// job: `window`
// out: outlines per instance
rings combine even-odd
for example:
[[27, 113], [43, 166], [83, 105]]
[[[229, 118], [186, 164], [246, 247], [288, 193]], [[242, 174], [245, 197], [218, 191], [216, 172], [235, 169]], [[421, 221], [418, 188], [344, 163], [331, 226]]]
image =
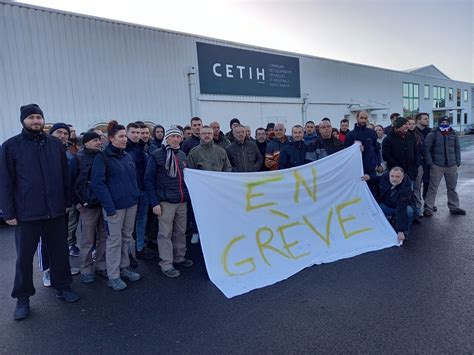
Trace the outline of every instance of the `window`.
[[433, 86], [433, 108], [441, 108], [445, 107], [446, 92], [445, 87], [443, 87]]
[[425, 84], [424, 87], [424, 99], [429, 99], [430, 97], [430, 86]]
[[448, 99], [449, 101], [453, 101], [453, 88], [449, 88], [448, 91]]
[[376, 123], [377, 121], [377, 114], [371, 114], [371, 117], [370, 122], [372, 123]]
[[468, 100], [468, 90], [464, 90], [463, 95], [464, 93], [463, 98], [463, 99], [466, 103]]
[[457, 102], [456, 106], [459, 107], [461, 106], [461, 89], [457, 89]]
[[388, 120], [388, 114], [382, 114], [383, 122], [389, 121]]
[[461, 122], [461, 110], [457, 110], [457, 116], [456, 123], [459, 125]]
[[411, 116], [415, 117], [418, 112], [419, 114], [419, 85], [414, 83], [403, 83], [403, 117]]
[[467, 123], [468, 114], [466, 113], [464, 113], [464, 124], [468, 124]]

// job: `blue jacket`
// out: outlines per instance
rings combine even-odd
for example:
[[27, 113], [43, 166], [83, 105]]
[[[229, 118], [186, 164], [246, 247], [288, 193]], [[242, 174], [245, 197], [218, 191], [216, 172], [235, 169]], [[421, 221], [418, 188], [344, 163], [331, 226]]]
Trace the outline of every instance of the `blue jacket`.
[[308, 147], [303, 141], [292, 142], [284, 146], [283, 147], [280, 152], [280, 156], [278, 164], [278, 169], [285, 169], [294, 167], [302, 165], [307, 162], [305, 159]]
[[304, 142], [306, 145], [310, 145], [317, 137], [318, 139], [318, 135], [315, 131], [314, 133], [310, 135], [305, 133], [304, 136]]
[[388, 207], [395, 209], [396, 232], [408, 232], [408, 219], [407, 208], [411, 203], [411, 197], [413, 193], [412, 184], [412, 180], [406, 175], [400, 184], [393, 189], [389, 177], [389, 172], [387, 171], [381, 176], [374, 177], [374, 180], [379, 182], [380, 193], [378, 197], [378, 202], [383, 203]]
[[123, 150], [115, 147], [109, 143], [102, 153], [95, 156], [92, 168], [91, 186], [94, 193], [100, 201], [107, 215], [111, 216], [115, 215], [117, 210], [129, 208], [138, 203], [140, 192], [138, 185], [136, 168], [133, 158]]
[[20, 221], [30, 221], [54, 218], [64, 215], [67, 207], [71, 206], [70, 183], [70, 175], [64, 147], [58, 139], [43, 133], [32, 133], [24, 129], [22, 133], [7, 140], [0, 149], [0, 207], [3, 211], [3, 216], [5, 220], [16, 219]]
[[366, 127], [362, 127], [356, 124], [353, 130], [346, 134], [346, 138], [344, 143], [346, 148], [353, 145], [355, 141], [360, 141], [364, 148], [362, 154], [364, 173], [370, 175], [374, 174], [376, 167], [381, 164], [380, 159], [379, 149], [377, 146], [377, 135], [375, 131]]
[[135, 143], [128, 140], [125, 150], [129, 155], [131, 155], [134, 160], [137, 173], [138, 181], [138, 185], [140, 190], [144, 190], [143, 183], [146, 168], [148, 157], [148, 155], [145, 148], [146, 144], [141, 139], [139, 142]]
[[167, 150], [163, 147], [161, 149], [155, 150], [149, 159], [145, 176], [145, 187], [149, 200], [150, 205], [153, 207], [157, 206], [160, 202], [165, 201], [171, 203], [180, 203], [189, 201], [189, 194], [184, 181], [183, 171], [186, 166], [186, 156], [182, 150], [174, 150], [174, 157], [178, 164], [178, 170], [176, 178], [168, 176], [165, 166]]

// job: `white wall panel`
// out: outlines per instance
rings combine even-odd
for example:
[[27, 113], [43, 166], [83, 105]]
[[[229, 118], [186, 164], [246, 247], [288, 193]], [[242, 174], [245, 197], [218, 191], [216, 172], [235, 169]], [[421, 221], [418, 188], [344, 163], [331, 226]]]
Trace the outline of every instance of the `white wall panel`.
[[[302, 99], [244, 96], [200, 95], [197, 66], [196, 40], [251, 50], [300, 57], [301, 94], [308, 94], [307, 118], [317, 122], [325, 116], [330, 117], [336, 127], [341, 118], [350, 113], [348, 104], [387, 107], [385, 111], [376, 111], [381, 120], [382, 113], [402, 112], [402, 82], [412, 82], [420, 84], [420, 110], [432, 112], [432, 98], [423, 101], [423, 84], [430, 84], [430, 92], [433, 85], [472, 90], [472, 84], [306, 56], [156, 29], [13, 3], [5, 3], [0, 1], [0, 142], [20, 131], [19, 106], [32, 102], [41, 104], [48, 122], [65, 121], [73, 124], [82, 132], [95, 123], [116, 119], [123, 123], [136, 120], [153, 121], [167, 126], [173, 123], [186, 124], [191, 116], [191, 102], [187, 71], [188, 67], [195, 66], [195, 100], [196, 112], [207, 123], [215, 119], [219, 120], [223, 130], [227, 130], [229, 118], [238, 117], [253, 129], [270, 121], [285, 122], [288, 127], [302, 122]], [[468, 102], [462, 102], [468, 113], [468, 123], [472, 123], [472, 94]]]

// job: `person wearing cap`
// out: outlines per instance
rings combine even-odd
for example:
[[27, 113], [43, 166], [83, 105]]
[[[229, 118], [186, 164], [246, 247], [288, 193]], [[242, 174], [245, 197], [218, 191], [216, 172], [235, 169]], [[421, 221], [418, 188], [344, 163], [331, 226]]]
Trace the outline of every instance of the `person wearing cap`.
[[15, 278], [12, 297], [18, 299], [14, 315], [14, 320], [23, 320], [29, 316], [29, 298], [35, 294], [33, 282], [33, 260], [40, 236], [42, 237], [50, 258], [51, 285], [56, 289], [56, 298], [71, 302], [78, 301], [80, 297], [71, 289], [72, 278], [70, 272], [65, 215], [71, 203], [70, 179], [68, 165], [64, 148], [60, 141], [43, 132], [45, 122], [43, 112], [35, 103], [20, 107], [20, 120], [23, 126], [22, 132], [6, 141], [0, 149], [0, 207], [7, 225], [16, 226], [15, 238], [17, 254]]
[[105, 223], [108, 234], [106, 241], [106, 262], [109, 287], [116, 291], [124, 290], [127, 286], [124, 279], [132, 282], [140, 280], [141, 275], [130, 270], [130, 261], [129, 252], [131, 247], [135, 247], [132, 234], [135, 226], [136, 211], [140, 193], [134, 159], [125, 150], [127, 143], [127, 134], [124, 126], [114, 120], [109, 122], [107, 129], [108, 137], [110, 142], [101, 154], [95, 155], [91, 173], [91, 184], [92, 190], [99, 200], [102, 206]]
[[229, 121], [230, 131], [225, 134], [225, 136], [231, 144], [232, 143], [233, 143], [235, 139], [235, 138], [233, 135], [233, 130], [235, 126], [240, 125], [240, 120], [238, 118], [234, 118]]
[[[70, 149], [70, 145], [69, 141], [71, 136], [70, 125], [60, 122], [53, 124], [49, 131], [49, 134], [59, 139], [62, 143], [66, 152], [71, 178], [71, 187], [73, 187], [77, 176], [77, 165], [74, 159], [74, 155]], [[79, 218], [79, 213], [75, 207], [75, 201], [72, 201], [73, 203], [68, 212], [68, 224], [67, 228], [68, 232], [68, 243], [70, 256], [77, 257], [79, 256], [79, 249], [76, 245], [77, 239], [76, 234]], [[42, 250], [42, 255], [46, 255], [43, 252]]]
[[186, 156], [180, 148], [183, 137], [182, 131], [173, 125], [166, 130], [163, 146], [155, 151], [150, 155], [145, 174], [144, 184], [150, 204], [153, 208], [153, 212], [158, 219], [159, 227], [157, 239], [159, 254], [161, 260], [159, 264], [162, 272], [166, 276], [172, 278], [178, 277], [182, 274], [176, 268], [187, 268], [193, 265], [192, 261], [185, 258], [186, 250], [186, 240], [187, 204], [189, 200], [189, 194], [184, 181], [183, 171], [186, 166]]
[[457, 134], [452, 128], [448, 116], [442, 116], [438, 121], [438, 125], [437, 129], [428, 134], [425, 141], [425, 157], [426, 163], [430, 168], [430, 180], [425, 202], [424, 217], [432, 217], [434, 210], [436, 196], [439, 185], [444, 175], [447, 191], [447, 202], [450, 213], [457, 215], [465, 215], [466, 211], [459, 207], [459, 197], [456, 188], [458, 175], [457, 171], [461, 163], [461, 153], [459, 141]]
[[417, 167], [419, 163], [418, 151], [415, 134], [409, 130], [409, 121], [404, 117], [400, 116], [394, 120], [392, 129], [388, 135], [383, 141], [382, 146], [382, 155], [383, 159], [386, 163], [389, 170], [395, 167], [399, 167], [403, 168], [405, 174], [408, 175], [412, 182], [416, 179], [417, 171]]
[[[363, 110], [358, 112], [356, 118], [357, 122], [353, 130], [348, 132], [345, 137], [344, 144], [346, 148], [357, 142], [361, 143], [362, 158], [364, 174], [366, 174], [372, 177], [376, 175], [376, 168], [381, 165], [377, 139], [377, 135], [373, 129], [367, 129], [368, 117], [368, 112]], [[374, 197], [378, 196], [377, 195], [378, 186], [370, 180], [367, 183]]]
[[[91, 186], [91, 172], [93, 163], [96, 155], [100, 153], [101, 149], [101, 137], [98, 133], [91, 131], [84, 134], [82, 138], [83, 148], [77, 153], [76, 157], [78, 169], [78, 176], [75, 182], [74, 189], [74, 194], [77, 201], [76, 207], [80, 214], [80, 222], [78, 228], [78, 241], [80, 248], [80, 253], [79, 258], [81, 278], [84, 283], [91, 283], [95, 281], [95, 277], [94, 273], [103, 277], [107, 277], [106, 271], [105, 254], [105, 250], [106, 234], [104, 228], [104, 223], [102, 209], [100, 202], [93, 192]], [[94, 268], [92, 256], [92, 251], [94, 246], [96, 246], [96, 259]]]

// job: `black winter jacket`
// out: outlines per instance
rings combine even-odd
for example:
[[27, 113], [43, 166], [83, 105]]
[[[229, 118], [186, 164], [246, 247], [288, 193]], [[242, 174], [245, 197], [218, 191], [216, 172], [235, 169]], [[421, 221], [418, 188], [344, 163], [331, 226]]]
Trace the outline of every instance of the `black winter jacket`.
[[193, 134], [190, 138], [186, 139], [181, 145], [181, 147], [182, 151], [186, 154], [186, 157], [192, 149], [200, 144], [200, 138], [196, 136]]
[[263, 163], [263, 158], [258, 148], [255, 143], [247, 139], [243, 142], [245, 143], [241, 144], [235, 141], [230, 145], [226, 148], [227, 155], [232, 166], [232, 171], [237, 172], [255, 172], [259, 171]]
[[165, 166], [167, 152], [165, 148], [163, 147], [152, 153], [147, 164], [147, 169], [145, 175], [145, 187], [150, 205], [153, 207], [157, 206], [160, 202], [165, 201], [171, 203], [180, 203], [189, 201], [189, 194], [184, 181], [183, 171], [187, 164], [186, 156], [182, 150], [174, 150], [174, 158], [178, 165], [177, 177], [170, 177], [167, 173]]
[[54, 218], [64, 215], [67, 207], [71, 205], [70, 173], [64, 147], [58, 139], [43, 133], [33, 133], [23, 129], [22, 133], [7, 140], [0, 149], [0, 208], [3, 212], [4, 220], [16, 219], [20, 221], [30, 221]]
[[378, 181], [380, 189], [380, 193], [378, 197], [378, 202], [383, 203], [388, 207], [395, 209], [396, 232], [408, 232], [408, 219], [407, 208], [411, 203], [411, 198], [413, 193], [412, 182], [408, 176], [406, 175], [400, 184], [393, 189], [389, 177], [389, 172], [387, 171], [381, 176], [374, 177], [375, 181]]
[[100, 202], [92, 190], [91, 185], [92, 168], [94, 160], [96, 155], [100, 153], [100, 150], [92, 150], [85, 148], [80, 150], [77, 154], [74, 159], [77, 163], [78, 169], [78, 175], [74, 185], [74, 190], [75, 200], [83, 206], [89, 208], [98, 207], [100, 204]]
[[396, 129], [393, 129], [389, 135], [383, 140], [382, 147], [382, 155], [387, 164], [389, 170], [392, 168], [397, 166], [403, 168], [406, 174], [413, 180], [416, 178], [417, 168], [420, 163], [419, 160], [418, 149], [416, 145], [416, 137], [414, 133], [408, 131], [404, 138], [396, 133]]

